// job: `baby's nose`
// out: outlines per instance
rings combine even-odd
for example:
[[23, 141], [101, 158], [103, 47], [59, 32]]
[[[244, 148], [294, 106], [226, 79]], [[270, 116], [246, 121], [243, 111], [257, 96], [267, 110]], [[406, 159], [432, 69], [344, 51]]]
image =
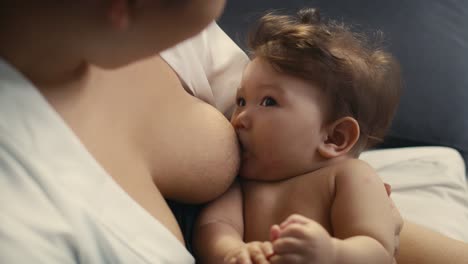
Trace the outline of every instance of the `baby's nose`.
[[237, 130], [240, 129], [249, 129], [251, 126], [251, 119], [248, 114], [247, 111], [242, 111], [233, 117], [232, 122], [233, 127]]

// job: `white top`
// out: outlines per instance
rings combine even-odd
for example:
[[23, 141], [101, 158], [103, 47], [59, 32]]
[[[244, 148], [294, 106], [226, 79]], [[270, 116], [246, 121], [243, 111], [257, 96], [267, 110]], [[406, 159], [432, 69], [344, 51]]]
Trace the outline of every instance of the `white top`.
[[222, 31], [216, 23], [212, 23], [207, 29], [194, 38], [188, 40], [167, 51], [161, 53], [161, 57], [176, 71], [188, 92], [210, 104], [217, 108], [229, 118], [234, 106], [236, 92], [245, 66], [249, 60], [245, 53]]
[[[0, 60], [0, 263], [194, 263], [194, 259], [185, 248], [169, 231], [123, 191], [89, 153], [76, 136], [31, 83], [5, 62]], [[198, 36], [164, 53], [163, 57], [171, 64], [193, 94], [227, 112], [241, 73], [240, 68], [233, 70], [232, 65], [243, 66], [247, 60], [245, 54], [214, 24]], [[223, 56], [218, 56], [218, 47], [223, 50]], [[229, 75], [221, 76], [224, 71]]]
[[57, 114], [33, 86], [5, 63], [0, 61], [0, 206], [0, 263], [194, 263], [193, 258], [173, 235], [126, 194], [93, 158]]

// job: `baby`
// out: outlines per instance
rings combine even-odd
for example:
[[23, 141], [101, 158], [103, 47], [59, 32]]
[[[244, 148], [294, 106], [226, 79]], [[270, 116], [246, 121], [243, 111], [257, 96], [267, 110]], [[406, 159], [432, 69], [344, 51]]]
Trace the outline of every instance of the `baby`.
[[398, 63], [387, 53], [369, 44], [362, 36], [335, 22], [321, 22], [318, 12], [313, 9], [302, 9], [296, 17], [270, 14], [264, 16], [250, 38], [249, 45], [253, 53], [253, 59], [245, 70], [236, 100], [237, 106], [231, 120], [239, 139], [243, 158], [238, 181], [222, 196], [207, 206], [201, 214], [196, 227], [194, 244], [197, 257], [203, 263], [392, 263], [397, 250], [401, 221], [395, 225], [395, 209], [383, 183], [373, 169], [358, 157], [362, 151], [381, 141], [394, 115], [399, 99], [401, 80]]

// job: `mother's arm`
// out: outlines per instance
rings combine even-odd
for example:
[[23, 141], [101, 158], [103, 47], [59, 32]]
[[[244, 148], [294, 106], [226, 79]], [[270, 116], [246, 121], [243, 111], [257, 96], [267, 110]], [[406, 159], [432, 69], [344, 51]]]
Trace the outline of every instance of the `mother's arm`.
[[460, 264], [464, 264], [468, 263], [468, 244], [457, 240], [455, 240], [424, 227], [407, 221], [406, 220], [400, 236], [400, 251], [397, 257], [397, 262], [400, 264], [437, 264], [441, 263]]

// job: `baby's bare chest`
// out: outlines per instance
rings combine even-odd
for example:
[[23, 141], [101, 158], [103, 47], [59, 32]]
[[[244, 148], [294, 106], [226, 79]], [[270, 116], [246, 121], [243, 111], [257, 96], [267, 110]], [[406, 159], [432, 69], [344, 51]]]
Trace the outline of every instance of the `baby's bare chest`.
[[300, 214], [316, 221], [331, 233], [330, 211], [332, 200], [332, 190], [333, 186], [330, 185], [330, 175], [310, 175], [293, 178], [283, 182], [275, 183], [269, 183], [249, 182], [243, 183], [244, 201], [244, 237], [245, 241], [252, 241], [257, 240], [262, 241], [269, 240], [270, 236], [270, 227], [275, 224], [279, 224], [292, 214]]

